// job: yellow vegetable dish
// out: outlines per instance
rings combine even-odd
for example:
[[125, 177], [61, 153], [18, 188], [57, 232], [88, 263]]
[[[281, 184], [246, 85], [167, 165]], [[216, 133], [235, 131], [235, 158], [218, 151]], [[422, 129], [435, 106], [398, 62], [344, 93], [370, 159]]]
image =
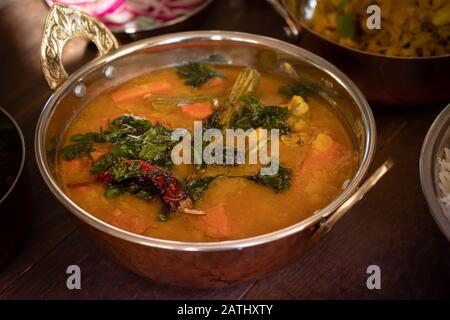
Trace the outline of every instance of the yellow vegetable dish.
[[[318, 0], [314, 13], [309, 25], [311, 29], [328, 39], [349, 47], [388, 56], [421, 57], [440, 56], [450, 54], [450, 0]], [[380, 9], [380, 29], [368, 27], [367, 21], [376, 11], [367, 13], [367, 8], [372, 5], [377, 5]]]
[[[97, 97], [81, 111], [69, 126], [59, 153], [58, 176], [68, 196], [83, 209], [103, 221], [121, 229], [146, 236], [172, 240], [201, 242], [240, 239], [267, 233], [295, 224], [328, 204], [341, 192], [345, 182], [353, 177], [359, 162], [359, 155], [351, 137], [337, 112], [310, 86], [294, 82], [279, 75], [264, 73], [250, 67], [220, 66], [191, 62], [176, 68], [161, 69], [127, 82]], [[172, 139], [174, 130], [182, 128], [191, 133], [195, 130], [194, 121], [202, 121], [203, 130], [214, 129], [219, 133], [229, 128], [248, 130], [254, 128], [259, 135], [262, 129], [279, 131], [279, 166], [276, 174], [261, 175], [262, 163], [174, 163], [172, 152], [179, 142]]]

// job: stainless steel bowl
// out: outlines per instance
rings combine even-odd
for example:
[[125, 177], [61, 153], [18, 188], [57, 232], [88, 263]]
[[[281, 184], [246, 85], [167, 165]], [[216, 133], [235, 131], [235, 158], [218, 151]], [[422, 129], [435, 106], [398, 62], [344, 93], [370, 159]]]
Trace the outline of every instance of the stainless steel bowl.
[[[75, 216], [82, 227], [100, 246], [122, 264], [139, 274], [155, 280], [187, 286], [215, 287], [255, 279], [280, 268], [299, 257], [313, 241], [313, 237], [322, 222], [330, 218], [341, 205], [354, 194], [363, 181], [374, 155], [376, 135], [375, 123], [369, 105], [357, 87], [341, 72], [325, 60], [305, 50], [281, 41], [261, 36], [234, 32], [211, 31], [207, 32], [189, 32], [166, 35], [147, 39], [122, 47], [92, 61], [66, 79], [63, 72], [58, 68], [60, 60], [48, 61], [49, 57], [43, 56], [43, 66], [53, 66], [55, 70], [44, 70], [48, 82], [56, 89], [45, 105], [37, 125], [35, 140], [35, 149], [38, 166], [47, 185], [63, 205]], [[261, 70], [280, 73], [280, 66], [287, 62], [311, 81], [327, 88], [323, 94], [348, 126], [361, 157], [356, 174], [341, 193], [330, 203], [307, 218], [289, 227], [267, 234], [240, 240], [200, 243], [163, 240], [134, 234], [109, 225], [79, 207], [64, 192], [55, 170], [57, 155], [61, 140], [73, 118], [94, 98], [103, 92], [128, 80], [156, 69], [175, 66], [185, 62], [204, 58], [212, 63], [245, 66], [255, 66]], [[49, 33], [45, 31], [42, 54], [59, 50], [48, 46], [54, 46], [55, 41], [47, 41]], [[115, 69], [115, 78], [105, 77], [104, 70]], [[51, 11], [46, 27], [54, 28], [53, 20]], [[80, 84], [86, 89], [84, 95], [80, 97]], [[70, 12], [65, 12], [65, 18], [70, 20]], [[108, 42], [114, 48], [114, 40]]]
[[[3, 146], [0, 149], [0, 156], [6, 161], [15, 161], [16, 166], [9, 172], [11, 180], [10, 185], [6, 192], [0, 194], [0, 266], [8, 260], [16, 250], [28, 233], [31, 221], [31, 212], [29, 204], [31, 200], [31, 195], [27, 181], [26, 159], [24, 138], [21, 129], [12, 117], [5, 110], [0, 107], [0, 142]], [[3, 171], [0, 178], [4, 179], [3, 172]], [[4, 167], [0, 170], [6, 170]], [[6, 151], [6, 155], [2, 153]], [[5, 166], [4, 162], [0, 161]], [[0, 181], [1, 184], [5, 181]]]
[[450, 148], [450, 103], [437, 117], [431, 126], [424, 140], [421, 152], [420, 161], [420, 174], [422, 189], [433, 217], [437, 225], [450, 242], [450, 218], [445, 215], [439, 199], [443, 196], [438, 185], [438, 168], [439, 170], [438, 158], [443, 156], [443, 151], [445, 147]]
[[288, 31], [292, 41], [330, 61], [342, 70], [357, 84], [368, 100], [383, 105], [401, 107], [420, 106], [424, 107], [446, 103], [450, 100], [450, 90], [448, 90], [448, 74], [450, 74], [450, 54], [442, 56], [426, 57], [400, 57], [377, 54], [355, 49], [341, 45], [325, 38], [308, 27], [308, 23], [312, 19], [318, 0], [267, 0], [286, 21]]

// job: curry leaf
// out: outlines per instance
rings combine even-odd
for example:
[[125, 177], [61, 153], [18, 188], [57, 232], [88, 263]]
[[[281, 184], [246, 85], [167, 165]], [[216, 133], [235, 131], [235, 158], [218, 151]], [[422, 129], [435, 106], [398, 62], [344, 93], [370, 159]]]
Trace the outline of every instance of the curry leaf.
[[70, 141], [75, 142], [105, 142], [104, 138], [102, 134], [103, 133], [97, 133], [89, 132], [91, 133], [81, 134], [77, 134], [70, 137]]
[[233, 114], [230, 123], [230, 128], [253, 129], [261, 128], [268, 129], [278, 129], [281, 135], [288, 134], [290, 131], [287, 121], [291, 114], [287, 108], [275, 106], [264, 106], [256, 99], [250, 96], [242, 96], [241, 101], [245, 103], [244, 107], [237, 111]]
[[80, 142], [73, 144], [65, 146], [62, 150], [62, 153], [64, 160], [69, 161], [73, 160], [77, 158], [89, 155], [94, 149], [93, 148], [93, 143], [90, 141], [82, 141], [84, 142]]
[[118, 159], [113, 153], [109, 153], [94, 163], [89, 171], [93, 174], [99, 174], [107, 170], [117, 163]]
[[219, 77], [223, 78], [222, 74], [214, 70], [207, 65], [196, 62], [190, 62], [186, 64], [177, 68], [177, 75], [181, 78], [186, 79], [185, 84], [194, 87], [200, 87], [211, 79], [215, 77]]
[[273, 175], [261, 175], [249, 176], [245, 178], [259, 184], [271, 187], [278, 193], [286, 190], [290, 187], [290, 183], [292, 175], [292, 171], [291, 169], [280, 166], [277, 173]]
[[191, 199], [195, 202], [199, 201], [201, 197], [201, 196], [207, 189], [211, 183], [212, 182], [218, 177], [214, 176], [209, 176], [207, 177], [202, 177], [197, 179], [193, 179], [188, 181], [185, 183], [185, 187]]
[[156, 163], [161, 166], [165, 168], [170, 168], [172, 164], [171, 157], [171, 151], [178, 142], [177, 140], [173, 141], [171, 135], [172, 131], [168, 129], [161, 125], [156, 126], [151, 128], [142, 136], [142, 143], [141, 148], [138, 154], [138, 158], [144, 160]]
[[104, 196], [107, 198], [113, 198], [122, 195], [126, 191], [125, 189], [115, 185], [108, 185], [105, 191]]
[[297, 84], [293, 84], [295, 85], [289, 85], [281, 86], [279, 89], [279, 93], [290, 99], [295, 95], [303, 97], [306, 100], [308, 89], [305, 85]]
[[111, 173], [112, 177], [113, 180], [120, 183], [121, 182], [128, 179], [134, 179], [139, 178], [143, 176], [143, 172], [138, 161], [129, 162], [127, 161], [122, 161], [113, 166], [109, 171]]
[[126, 130], [128, 134], [136, 135], [140, 135], [144, 133], [151, 128], [152, 128], [152, 123], [147, 120], [139, 117], [128, 115], [114, 119], [111, 123], [112, 125], [118, 127], [119, 129]]
[[214, 111], [206, 120], [203, 124], [203, 130], [212, 129], [221, 129], [222, 127], [220, 123], [220, 113], [218, 110], [214, 110]]
[[91, 132], [72, 136], [70, 140], [75, 143], [67, 146], [62, 149], [62, 153], [65, 160], [72, 160], [79, 157], [87, 156], [94, 148], [92, 143], [103, 143], [108, 142], [112, 144], [109, 153], [94, 163], [90, 170], [92, 174], [99, 174], [111, 168], [122, 159], [139, 159], [151, 162], [165, 168], [170, 168], [172, 164], [170, 155], [172, 148], [179, 142], [170, 140], [172, 131], [159, 124], [153, 125], [148, 120], [130, 115], [126, 115], [115, 119], [111, 122], [108, 132], [101, 129], [98, 133]]

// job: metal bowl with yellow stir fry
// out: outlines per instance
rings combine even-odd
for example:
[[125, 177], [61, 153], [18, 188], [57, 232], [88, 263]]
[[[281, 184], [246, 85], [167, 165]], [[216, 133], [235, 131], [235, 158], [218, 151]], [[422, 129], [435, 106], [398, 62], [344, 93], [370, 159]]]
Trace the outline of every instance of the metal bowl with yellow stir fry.
[[[313, 30], [329, 40], [337, 42], [342, 45], [356, 49], [389, 56], [420, 57], [441, 56], [450, 54], [450, 1], [445, 0], [339, 0], [322, 0], [317, 2], [313, 17], [309, 22], [309, 27]], [[381, 10], [381, 29], [369, 29], [366, 22], [368, 17], [367, 8], [372, 5], [377, 5]]]

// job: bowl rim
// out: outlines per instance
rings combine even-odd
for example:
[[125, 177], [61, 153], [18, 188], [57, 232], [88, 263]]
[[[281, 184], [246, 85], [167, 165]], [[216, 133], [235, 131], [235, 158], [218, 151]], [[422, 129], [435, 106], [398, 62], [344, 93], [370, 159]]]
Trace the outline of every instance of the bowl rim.
[[422, 192], [423, 192], [432, 216], [441, 231], [447, 238], [450, 242], [450, 221], [445, 215], [439, 202], [438, 192], [434, 181], [435, 171], [435, 166], [437, 158], [438, 146], [440, 139], [444, 133], [443, 131], [447, 129], [450, 122], [450, 104], [448, 104], [439, 114], [433, 122], [428, 131], [423, 142], [420, 155], [419, 168]]
[[4, 195], [4, 196], [0, 198], [0, 205], [7, 200], [8, 196], [11, 194], [19, 180], [21, 176], [25, 166], [26, 154], [25, 140], [23, 134], [23, 133], [20, 127], [13, 117], [4, 109], [0, 106], [0, 113], [4, 114], [7, 118], [8, 118], [15, 128], [20, 140], [21, 146], [21, 159], [18, 171], [17, 172], [14, 180], [12, 184], [8, 190]]
[[[52, 192], [65, 207], [78, 218], [89, 225], [107, 234], [128, 242], [161, 249], [188, 251], [215, 251], [238, 250], [282, 239], [311, 227], [330, 215], [351, 196], [361, 183], [367, 173], [374, 156], [376, 141], [376, 129], [374, 117], [367, 101], [359, 89], [344, 73], [322, 58], [302, 48], [279, 40], [263, 36], [245, 33], [229, 31], [190, 31], [170, 34], [144, 39], [124, 46], [107, 55], [98, 57], [83, 66], [70, 76], [49, 98], [43, 108], [36, 127], [35, 140], [35, 152], [37, 164], [45, 182]], [[206, 242], [189, 242], [159, 239], [132, 233], [108, 224], [85, 211], [73, 202], [63, 191], [52, 177], [45, 155], [45, 147], [46, 125], [58, 103], [58, 99], [71, 89], [77, 83], [83, 81], [84, 77], [92, 71], [103, 68], [106, 64], [140, 50], [157, 46], [181, 43], [195, 40], [216, 42], [223, 41], [258, 45], [271, 48], [294, 56], [316, 67], [330, 76], [346, 90], [351, 97], [361, 113], [366, 137], [362, 158], [356, 173], [346, 188], [336, 198], [323, 208], [316, 211], [306, 218], [290, 226], [265, 234], [237, 240]]]

